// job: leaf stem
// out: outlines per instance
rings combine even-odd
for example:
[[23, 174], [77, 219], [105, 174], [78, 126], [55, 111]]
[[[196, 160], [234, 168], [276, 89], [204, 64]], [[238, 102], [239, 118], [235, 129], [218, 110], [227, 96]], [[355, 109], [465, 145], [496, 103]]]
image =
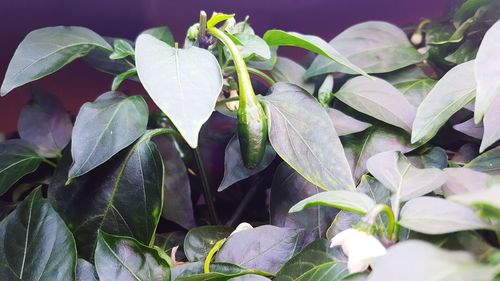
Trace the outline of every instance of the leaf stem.
[[46, 158], [42, 158], [42, 162], [43, 162], [49, 165], [54, 168], [57, 168], [57, 164]]
[[391, 241], [393, 241], [397, 239], [397, 237], [394, 237], [396, 225], [396, 222], [394, 214], [392, 210], [388, 205], [384, 204], [377, 204], [362, 220], [370, 225], [374, 225], [376, 219], [379, 214], [384, 213], [386, 214], [388, 220], [387, 231], [387, 238]]
[[227, 222], [226, 225], [231, 227], [234, 226], [239, 219], [243, 213], [247, 208], [248, 205], [251, 201], [257, 192], [259, 186], [257, 180], [253, 179], [253, 184], [250, 189], [245, 195], [232, 216], [231, 217]]
[[[248, 67], [247, 68], [248, 72], [262, 79], [263, 80], [270, 86], [274, 85], [276, 82], [275, 80], [265, 73], [264, 72], [254, 68]], [[224, 72], [227, 73], [231, 73], [236, 71], [236, 68], [233, 66], [229, 66], [224, 68]]]
[[214, 256], [219, 250], [223, 245], [227, 239], [225, 238], [216, 242], [215, 244], [209, 252], [204, 262], [204, 273], [209, 273], [210, 271], [210, 264]]
[[213, 200], [207, 174], [198, 148], [194, 148], [196, 149], [192, 149], [199, 173], [201, 178], [204, 195], [205, 200], [208, 206], [209, 218], [211, 224], [218, 224], [218, 218], [216, 212], [215, 206]]

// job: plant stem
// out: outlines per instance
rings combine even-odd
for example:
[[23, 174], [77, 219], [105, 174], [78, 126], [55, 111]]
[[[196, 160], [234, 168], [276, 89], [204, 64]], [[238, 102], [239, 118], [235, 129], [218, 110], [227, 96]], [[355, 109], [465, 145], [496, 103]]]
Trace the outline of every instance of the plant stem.
[[214, 203], [212, 199], [212, 197], [210, 187], [208, 180], [208, 176], [205, 169], [201, 155], [198, 148], [194, 148], [196, 149], [193, 149], [194, 157], [195, 158], [199, 173], [201, 178], [205, 201], [206, 201], [208, 208], [209, 215], [209, 219], [211, 224], [218, 224], [218, 220]]
[[245, 195], [235, 211], [231, 218], [227, 221], [226, 225], [231, 227], [234, 226], [239, 219], [243, 213], [247, 208], [248, 205], [258, 191], [258, 184], [254, 182], [254, 183], [250, 189]]
[[[274, 85], [276, 82], [275, 80], [265, 73], [257, 69], [249, 67], [247, 67], [248, 72], [262, 79], [270, 86]], [[229, 72], [227, 73], [235, 72], [236, 68], [234, 66], [224, 67], [224, 72]]]
[[226, 238], [223, 238], [215, 243], [215, 244], [209, 252], [204, 262], [204, 273], [209, 273], [210, 271], [210, 264], [213, 257], [219, 250], [222, 247], [226, 240]]
[[384, 204], [378, 204], [364, 217], [363, 221], [367, 222], [368, 224], [373, 225], [375, 224], [375, 221], [378, 215], [382, 213], [385, 213], [388, 219], [387, 232], [387, 236], [389, 240], [393, 240], [398, 238], [394, 237], [396, 225], [396, 222], [394, 214], [392, 210], [388, 205]]

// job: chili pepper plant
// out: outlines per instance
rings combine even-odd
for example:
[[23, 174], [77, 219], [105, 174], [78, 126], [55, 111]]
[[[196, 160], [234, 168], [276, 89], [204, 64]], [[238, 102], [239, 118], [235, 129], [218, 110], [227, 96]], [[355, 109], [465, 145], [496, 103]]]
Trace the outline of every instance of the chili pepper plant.
[[[0, 143], [0, 280], [122, 280], [311, 280], [426, 281], [451, 280], [478, 281], [500, 280], [500, 145], [500, 4], [496, 1], [468, 0], [451, 7], [441, 19], [420, 21], [403, 29], [387, 22], [369, 21], [351, 26], [328, 42], [316, 36], [272, 29], [259, 36], [253, 31], [249, 16], [201, 12], [180, 43], [165, 26], [141, 32], [134, 40], [101, 36], [84, 27], [70, 26], [45, 27], [28, 33], [13, 55], [0, 90], [2, 96], [25, 84], [33, 91], [32, 100], [22, 108], [18, 123], [18, 132]], [[71, 116], [55, 96], [37, 86], [36, 81], [57, 71], [78, 58], [110, 78], [110, 90], [83, 104], [76, 116]], [[302, 48], [309, 54], [297, 62], [279, 55], [283, 48]], [[143, 85], [144, 93], [123, 92], [125, 80]]]

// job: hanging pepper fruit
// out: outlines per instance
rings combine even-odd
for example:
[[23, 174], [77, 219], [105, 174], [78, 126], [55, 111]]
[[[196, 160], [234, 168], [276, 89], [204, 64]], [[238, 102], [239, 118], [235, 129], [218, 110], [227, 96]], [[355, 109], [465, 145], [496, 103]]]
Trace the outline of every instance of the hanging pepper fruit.
[[211, 19], [207, 22], [207, 31], [213, 36], [220, 40], [228, 49], [233, 60], [238, 78], [239, 90], [239, 102], [237, 114], [238, 126], [238, 136], [240, 144], [240, 148], [243, 161], [247, 168], [255, 168], [262, 160], [264, 155], [267, 139], [268, 130], [267, 118], [261, 105], [255, 95], [251, 81], [245, 62], [236, 45], [225, 32], [215, 27], [216, 24], [233, 17], [232, 15], [214, 14]]

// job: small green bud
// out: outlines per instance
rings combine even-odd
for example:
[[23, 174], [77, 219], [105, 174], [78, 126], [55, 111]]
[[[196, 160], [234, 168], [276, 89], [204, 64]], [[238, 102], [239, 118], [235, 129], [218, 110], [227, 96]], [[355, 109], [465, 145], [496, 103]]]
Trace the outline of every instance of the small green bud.
[[187, 32], [187, 37], [188, 39], [193, 41], [197, 39], [199, 34], [199, 23], [196, 23], [189, 27], [189, 28]]

